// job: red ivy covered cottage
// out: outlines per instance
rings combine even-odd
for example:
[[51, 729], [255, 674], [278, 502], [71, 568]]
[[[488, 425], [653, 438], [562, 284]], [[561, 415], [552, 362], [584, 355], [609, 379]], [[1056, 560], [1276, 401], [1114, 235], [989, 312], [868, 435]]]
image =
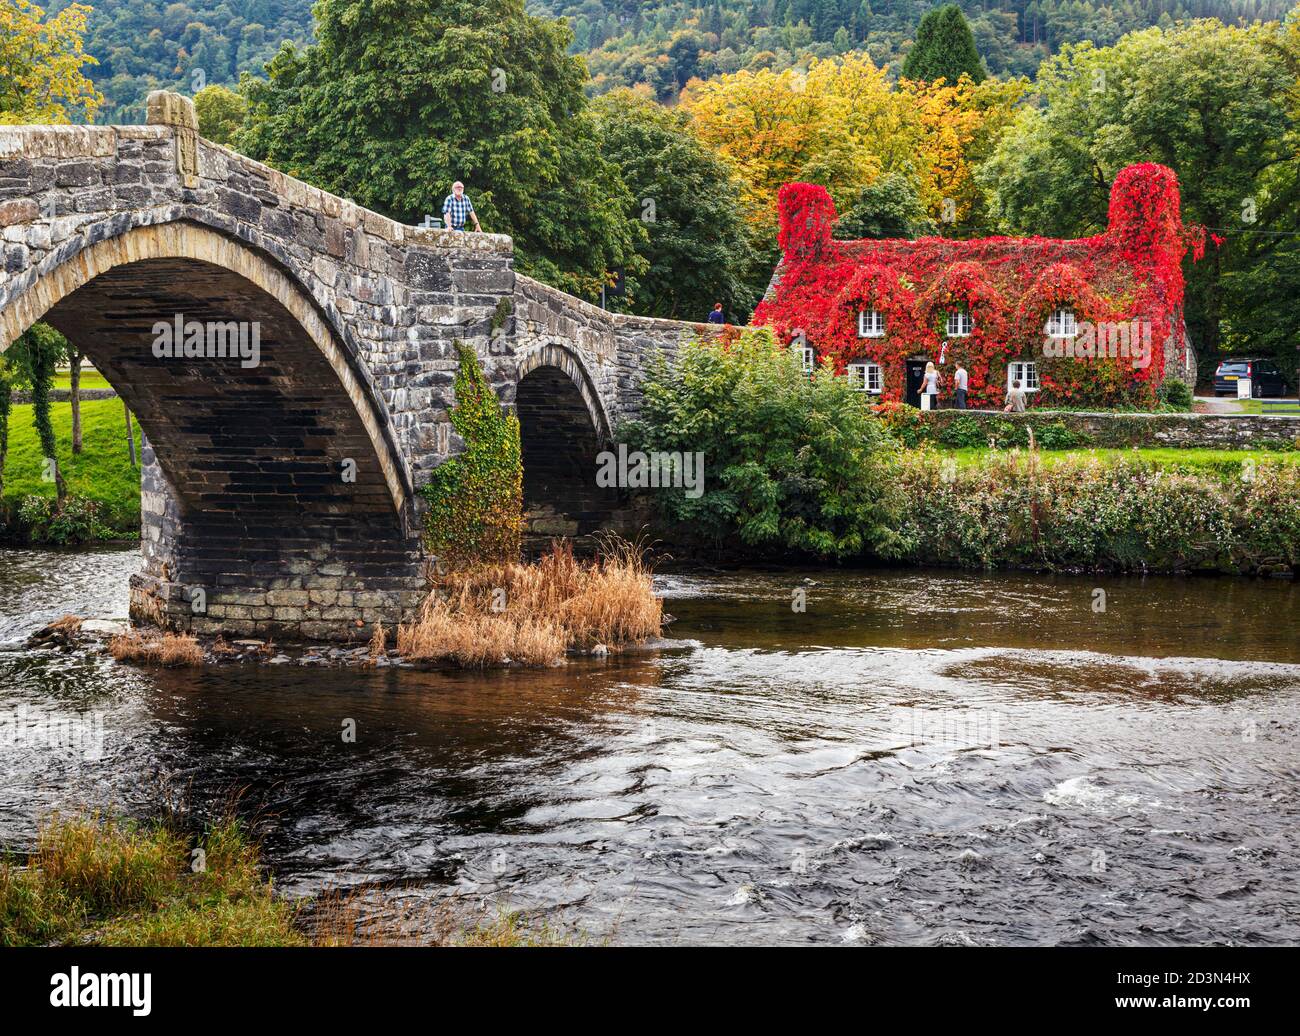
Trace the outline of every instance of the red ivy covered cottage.
[[942, 377], [941, 401], [951, 398], [955, 363], [963, 361], [969, 374], [969, 407], [1001, 406], [1011, 379], [1019, 379], [1035, 405], [1153, 405], [1161, 381], [1174, 376], [1190, 383], [1195, 368], [1182, 314], [1184, 284], [1180, 264], [1189, 245], [1198, 259], [1204, 249], [1204, 229], [1183, 227], [1176, 175], [1164, 165], [1140, 164], [1123, 169], [1112, 184], [1107, 231], [1078, 240], [996, 237], [965, 241], [931, 237], [914, 240], [834, 241], [835, 207], [824, 187], [800, 183], [786, 184], [779, 193], [781, 263], [753, 322], [772, 327], [783, 341], [803, 350], [806, 366], [829, 359], [863, 391], [916, 404], [926, 361], [936, 362]]

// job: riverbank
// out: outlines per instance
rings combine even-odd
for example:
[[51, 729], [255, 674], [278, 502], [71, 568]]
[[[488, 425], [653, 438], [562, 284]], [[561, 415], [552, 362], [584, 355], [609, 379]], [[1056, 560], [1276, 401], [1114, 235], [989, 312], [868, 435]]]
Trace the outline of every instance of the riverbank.
[[[58, 448], [58, 463], [70, 493], [61, 522], [55, 507], [55, 485], [45, 477], [45, 459], [33, 424], [30, 404], [14, 404], [9, 419], [9, 445], [4, 467], [3, 494], [0, 498], [0, 538], [8, 542], [65, 544], [138, 538], [140, 525], [140, 468], [132, 465], [126, 434], [125, 414], [120, 399], [86, 400], [82, 404], [83, 452], [74, 455], [71, 450], [71, 405], [65, 402], [51, 405], [51, 420]], [[133, 422], [137, 464], [140, 456], [142, 435]]]
[[381, 889], [350, 895], [326, 894], [293, 903], [279, 896], [262, 863], [258, 847], [239, 818], [227, 815], [193, 834], [175, 817], [146, 825], [96, 814], [69, 816], [55, 815], [42, 822], [33, 853], [0, 853], [0, 946], [222, 947], [349, 946], [411, 944], [453, 946], [562, 946], [584, 941], [580, 935], [517, 911], [457, 910], [447, 903], [415, 915], [394, 904], [400, 899]]

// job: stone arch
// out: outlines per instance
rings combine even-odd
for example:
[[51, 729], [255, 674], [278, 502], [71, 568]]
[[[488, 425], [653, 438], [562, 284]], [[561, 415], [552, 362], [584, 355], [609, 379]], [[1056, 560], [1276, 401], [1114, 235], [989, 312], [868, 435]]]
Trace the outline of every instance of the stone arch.
[[542, 367], [550, 367], [562, 372], [577, 390], [586, 408], [597, 437], [603, 443], [612, 439], [612, 424], [594, 380], [580, 354], [567, 344], [552, 342], [537, 346], [522, 354], [516, 361], [516, 381], [521, 383], [526, 376]]
[[564, 344], [544, 344], [525, 354], [518, 363], [515, 408], [520, 421], [524, 500], [529, 532], [542, 537], [585, 535], [603, 527], [620, 504], [619, 490], [596, 484], [600, 451], [611, 442], [610, 425], [596, 388], [579, 355]]
[[205, 263], [238, 276], [283, 306], [303, 330], [332, 370], [365, 427], [395, 510], [405, 521], [411, 502], [413, 484], [408, 466], [394, 438], [385, 406], [352, 351], [343, 345], [347, 335], [326, 316], [295, 275], [265, 253], [202, 224], [188, 220], [129, 226], [119, 217], [100, 225], [91, 225], [80, 240], [90, 242], [69, 256], [58, 252], [49, 268], [38, 268], [29, 286], [16, 292], [0, 312], [0, 354], [29, 327], [95, 279], [121, 267], [154, 260], [176, 260]]

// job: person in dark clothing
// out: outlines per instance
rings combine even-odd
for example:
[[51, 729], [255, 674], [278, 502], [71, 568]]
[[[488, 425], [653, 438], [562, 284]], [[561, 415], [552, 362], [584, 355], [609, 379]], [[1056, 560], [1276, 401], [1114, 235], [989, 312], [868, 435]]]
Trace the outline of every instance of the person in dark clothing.
[[723, 307], [721, 302], [717, 302], [708, 316], [707, 321], [713, 324], [725, 324], [725, 319], [723, 313]]

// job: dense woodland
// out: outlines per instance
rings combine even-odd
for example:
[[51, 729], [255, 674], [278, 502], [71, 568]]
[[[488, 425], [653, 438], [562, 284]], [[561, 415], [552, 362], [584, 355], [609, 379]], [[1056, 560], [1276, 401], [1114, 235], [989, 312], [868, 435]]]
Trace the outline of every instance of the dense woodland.
[[[586, 55], [591, 74], [589, 93], [645, 83], [659, 100], [672, 100], [690, 79], [759, 68], [781, 69], [855, 50], [864, 50], [876, 65], [900, 66], [923, 14], [937, 4], [923, 0], [720, 0], [709, 3], [642, 3], [635, 0], [527, 0], [530, 13], [568, 18], [574, 34], [570, 52]], [[312, 0], [100, 0], [93, 5], [85, 47], [100, 63], [87, 71], [107, 100], [100, 119], [123, 122], [151, 90], [166, 87], [195, 92], [205, 84], [236, 84], [242, 71], [259, 73], [285, 39], [300, 44], [312, 41]], [[989, 73], [1033, 76], [1042, 60], [1066, 43], [1088, 40], [1105, 47], [1129, 31], [1186, 18], [1217, 17], [1228, 24], [1280, 18], [1290, 5], [1284, 0], [1137, 0], [1101, 4], [1088, 0], [964, 0], [962, 5]], [[71, 0], [50, 0], [51, 14], [67, 7]]]

